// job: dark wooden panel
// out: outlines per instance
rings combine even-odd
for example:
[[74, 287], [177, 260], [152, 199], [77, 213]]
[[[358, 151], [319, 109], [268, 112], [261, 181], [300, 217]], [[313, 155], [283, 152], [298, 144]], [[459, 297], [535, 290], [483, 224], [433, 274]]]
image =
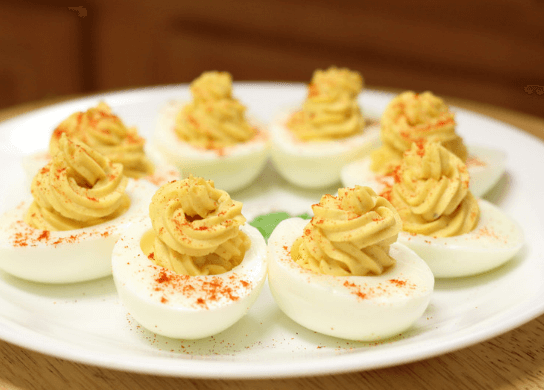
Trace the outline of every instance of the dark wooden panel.
[[[72, 29], [80, 51], [69, 49], [64, 54], [64, 69], [56, 73], [50, 72], [50, 81], [70, 92], [86, 92], [190, 81], [203, 71], [214, 69], [230, 71], [236, 80], [265, 80], [308, 81], [314, 69], [334, 65], [350, 67], [361, 72], [369, 85], [433, 91], [438, 94], [478, 100], [544, 116], [544, 96], [524, 92], [525, 85], [544, 85], [544, 2], [528, 0], [463, 0], [435, 5], [424, 0], [365, 2], [347, 0], [340, 3], [318, 0], [309, 3], [303, 0], [213, 0], [197, 2], [127, 0], [111, 1], [90, 0], [85, 4], [86, 18], [79, 18], [75, 12], [57, 5], [54, 12], [36, 13], [61, 25], [44, 35], [66, 47]], [[24, 62], [33, 63], [20, 53], [12, 51], [11, 60], [0, 59], [0, 63], [16, 63], [21, 82], [42, 77], [43, 70]], [[52, 87], [36, 84], [21, 88], [10, 83], [4, 72], [0, 72], [0, 80], [6, 88], [42, 91]], [[40, 46], [30, 48], [29, 56], [35, 58]], [[59, 73], [65, 74], [63, 84], [55, 80]], [[61, 11], [72, 12], [69, 19]]]
[[[249, 39], [262, 39], [264, 44], [274, 41], [287, 46], [298, 43], [310, 50], [315, 50], [321, 47], [356, 53], [361, 56], [379, 56], [388, 60], [399, 59], [406, 63], [430, 67], [440, 67], [446, 70], [460, 69], [470, 73], [501, 75], [511, 79], [523, 72], [529, 77], [541, 77], [540, 66], [544, 60], [543, 34], [544, 28], [542, 6], [537, 3], [532, 7], [503, 8], [487, 3], [488, 7], [475, 7], [473, 2], [461, 1], [467, 15], [476, 13], [476, 17], [444, 23], [449, 17], [449, 13], [459, 7], [459, 3], [451, 4], [441, 4], [442, 19], [421, 12], [417, 6], [404, 7], [394, 13], [354, 1], [344, 2], [343, 6], [337, 5], [312, 5], [299, 1], [279, 1], [257, 2], [250, 0], [240, 0], [235, 2], [213, 1], [179, 5], [173, 4], [170, 8], [148, 9], [149, 17], [158, 21], [153, 27], [160, 30], [174, 23], [181, 26], [187, 26], [201, 33], [210, 33], [231, 31], [233, 35], [244, 35]], [[504, 23], [499, 16], [509, 17], [513, 20], [526, 18], [533, 20], [539, 17], [540, 23], [527, 26], [522, 24]], [[497, 20], [490, 26], [477, 22], [486, 19]], [[397, 1], [397, 5], [402, 6], [403, 2]]]
[[83, 75], [81, 63], [80, 24], [77, 14], [65, 7], [55, 6], [45, 6], [24, 2], [8, 2], [2, 4], [0, 10], [0, 91], [0, 106], [6, 106], [44, 97], [79, 92], [83, 87]]
[[368, 3], [350, 1], [334, 4], [321, 0], [309, 4], [303, 0], [259, 1], [246, 0], [226, 1], [213, 0], [205, 2], [180, 3], [175, 1], [164, 1], [159, 7], [146, 3], [108, 3], [100, 29], [101, 64], [118, 53], [128, 62], [128, 66], [111, 63], [99, 72], [99, 85], [119, 87], [159, 83], [189, 82], [204, 70], [217, 69], [230, 71], [237, 80], [271, 80], [308, 81], [314, 69], [332, 65], [347, 66], [362, 72], [368, 84], [433, 91], [440, 94], [469, 98], [541, 115], [544, 99], [523, 92], [527, 84], [543, 85], [544, 43], [544, 5], [538, 2], [516, 1], [462, 0], [433, 7], [423, 0], [407, 3], [396, 0]]

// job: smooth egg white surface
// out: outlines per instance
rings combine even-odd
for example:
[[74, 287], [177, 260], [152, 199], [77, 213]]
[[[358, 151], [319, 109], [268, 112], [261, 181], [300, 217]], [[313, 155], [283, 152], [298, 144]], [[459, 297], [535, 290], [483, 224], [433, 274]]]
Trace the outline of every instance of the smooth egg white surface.
[[130, 179], [126, 190], [131, 200], [130, 208], [122, 215], [110, 221], [91, 227], [67, 231], [46, 231], [32, 228], [24, 222], [24, 216], [33, 199], [20, 203], [16, 208], [5, 213], [0, 220], [0, 268], [9, 273], [20, 278], [36, 282], [51, 283], [72, 283], [90, 280], [106, 276], [111, 274], [111, 255], [115, 242], [128, 227], [137, 223], [148, 214], [148, 206], [157, 187], [145, 181], [137, 181]]
[[152, 228], [148, 217], [147, 221], [127, 231], [118, 242], [113, 250], [112, 261], [113, 278], [121, 300], [130, 313], [142, 326], [155, 333], [172, 338], [195, 339], [211, 336], [225, 330], [244, 316], [258, 296], [266, 278], [267, 264], [267, 251], [264, 239], [258, 230], [247, 224], [240, 228], [251, 238], [251, 246], [246, 253], [242, 263], [226, 273], [206, 276], [195, 276], [179, 275], [155, 264], [144, 255], [140, 247], [140, 241], [143, 234]]
[[485, 200], [479, 199], [478, 204], [480, 208], [480, 221], [473, 231], [459, 236], [440, 238], [402, 232], [399, 235], [398, 241], [409, 247], [427, 262], [436, 278], [448, 278], [475, 275], [498, 267], [516, 255], [525, 243], [523, 233], [517, 223], [495, 206]]
[[[181, 172], [173, 165], [167, 163], [153, 150], [146, 148], [146, 154], [155, 166], [155, 170], [152, 175], [142, 177], [142, 179], [146, 180], [153, 184], [160, 186], [174, 180], [179, 180], [181, 176]], [[22, 163], [26, 176], [27, 182], [31, 183], [34, 177], [38, 172], [42, 168], [51, 161], [51, 156], [48, 151], [41, 151], [29, 155], [23, 156]]]
[[333, 141], [299, 141], [286, 126], [286, 122], [292, 114], [293, 110], [286, 110], [277, 117], [270, 126], [272, 138], [272, 147], [271, 156], [275, 167], [286, 180], [297, 186], [307, 188], [319, 188], [329, 186], [339, 182], [341, 169], [345, 165], [361, 158], [377, 145], [379, 141], [379, 124], [368, 126], [360, 134]]
[[207, 150], [195, 147], [179, 139], [174, 130], [176, 116], [186, 103], [181, 101], [171, 101], [160, 110], [157, 126], [153, 136], [152, 146], [168, 163], [177, 167], [185, 176], [192, 175], [214, 181], [215, 187], [220, 188], [228, 192], [235, 191], [251, 184], [263, 169], [269, 154], [269, 135], [258, 125], [259, 132], [251, 141], [217, 150]]
[[[469, 187], [474, 196], [481, 197], [493, 187], [498, 181], [504, 172], [506, 160], [506, 153], [493, 149], [477, 146], [468, 146], [469, 157], [467, 159], [467, 167], [470, 178]], [[394, 180], [393, 176], [387, 176], [375, 173], [370, 169], [371, 163], [370, 155], [358, 160], [344, 166], [341, 171], [341, 176], [342, 184], [346, 187], [354, 187], [355, 185], [368, 186], [380, 194], [388, 186], [392, 186]]]
[[284, 313], [297, 323], [311, 330], [328, 335], [347, 339], [369, 341], [384, 339], [394, 336], [408, 329], [424, 312], [429, 304], [434, 286], [434, 277], [426, 263], [407, 247], [398, 243], [391, 245], [390, 254], [396, 261], [396, 265], [380, 276], [356, 276], [342, 277], [319, 274], [302, 268], [291, 259], [290, 250], [295, 239], [301, 235], [308, 221], [297, 217], [280, 222], [269, 239], [269, 287], [278, 305]]

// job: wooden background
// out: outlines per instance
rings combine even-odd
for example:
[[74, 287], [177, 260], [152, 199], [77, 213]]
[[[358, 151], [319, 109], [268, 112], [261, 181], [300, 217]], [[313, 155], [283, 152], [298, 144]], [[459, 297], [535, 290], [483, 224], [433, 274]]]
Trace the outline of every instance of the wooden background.
[[356, 0], [333, 2], [322, 0], [231, 0], [190, 1], [169, 0], [158, 2], [143, 0], [100, 1], [92, 0], [74, 1], [71, 8], [63, 1], [49, 1], [47, 6], [32, 0], [1, 0], [0, 5], [0, 108], [28, 101], [64, 95], [172, 83], [189, 82], [205, 70], [228, 70], [236, 80], [309, 81], [313, 70], [334, 64], [361, 71], [368, 85], [432, 91], [438, 95], [459, 97], [501, 106], [544, 117], [544, 94], [525, 92], [526, 85], [544, 85], [544, 2], [540, 0], [460, 0], [433, 5], [425, 0], [384, 0], [368, 3]]

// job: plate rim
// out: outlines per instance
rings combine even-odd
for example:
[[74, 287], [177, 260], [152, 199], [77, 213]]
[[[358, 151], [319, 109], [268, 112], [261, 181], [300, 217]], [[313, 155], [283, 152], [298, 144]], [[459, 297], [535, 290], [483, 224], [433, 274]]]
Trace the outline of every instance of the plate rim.
[[[303, 364], [294, 365], [289, 363], [251, 362], [235, 362], [237, 369], [233, 371], [231, 361], [221, 361], [178, 359], [173, 359], [166, 357], [153, 357], [153, 364], [149, 365], [144, 362], [133, 362], [127, 367], [126, 361], [110, 359], [100, 361], [92, 358], [96, 353], [88, 353], [60, 348], [40, 348], [40, 344], [27, 340], [9, 327], [5, 318], [0, 317], [0, 339], [17, 346], [54, 357], [105, 368], [157, 375], [207, 379], [240, 379], [283, 378], [334, 374], [388, 367], [418, 361], [461, 349], [487, 340], [510, 331], [534, 319], [544, 313], [544, 301], [524, 309], [520, 315], [506, 318], [510, 320], [485, 331], [481, 330], [463, 338], [454, 340], [437, 345], [435, 341], [423, 349], [418, 348], [418, 353], [404, 353], [371, 364], [361, 365], [354, 359], [352, 354], [347, 354], [311, 359]], [[101, 99], [123, 99], [151, 92], [161, 94], [188, 88], [188, 84], [169, 84], [118, 91], [99, 93], [52, 104], [8, 119], [0, 122], [0, 133], [7, 131], [12, 127], [57, 109], [65, 109], [74, 105], [82, 105]], [[544, 141], [530, 133], [494, 118], [456, 106], [451, 106], [454, 110], [506, 127], [531, 141], [539, 140], [539, 147], [544, 148]], [[305, 83], [263, 82], [234, 82], [235, 88], [302, 88]], [[365, 89], [365, 96], [380, 95], [390, 98], [396, 94], [390, 92], [371, 89]], [[187, 367], [180, 371], [168, 364], [161, 368], [160, 365], [171, 361], [185, 361]], [[224, 368], [211, 373], [206, 370], [195, 370], [195, 366], [202, 366], [203, 362], [216, 368]], [[346, 364], [340, 368], [336, 365], [327, 367], [331, 359]], [[49, 344], [53, 341], [50, 337], [36, 333], [40, 337], [44, 338], [45, 344]], [[507, 312], [515, 312], [521, 306], [517, 306]], [[269, 368], [274, 367], [273, 373]]]

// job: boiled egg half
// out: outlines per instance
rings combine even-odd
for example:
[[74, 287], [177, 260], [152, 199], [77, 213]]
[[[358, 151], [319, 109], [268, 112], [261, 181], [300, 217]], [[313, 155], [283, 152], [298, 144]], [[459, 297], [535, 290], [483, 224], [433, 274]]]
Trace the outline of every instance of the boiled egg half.
[[331, 276], [304, 269], [292, 260], [290, 250], [295, 240], [302, 235], [308, 221], [297, 217], [280, 222], [269, 239], [269, 265], [268, 272], [269, 286], [276, 302], [283, 312], [294, 321], [311, 330], [328, 335], [347, 339], [369, 341], [385, 339], [397, 335], [411, 327], [425, 311], [430, 301], [434, 285], [434, 277], [428, 266], [419, 256], [402, 244], [397, 243], [391, 244], [389, 255], [396, 259], [396, 264], [379, 276]]
[[379, 127], [375, 121], [367, 121], [367, 125], [362, 132], [342, 139], [325, 141], [301, 141], [287, 128], [286, 123], [294, 111], [288, 110], [278, 116], [270, 126], [272, 141], [271, 157], [277, 171], [290, 183], [305, 188], [320, 188], [330, 186], [339, 182], [342, 167], [361, 158], [377, 146], [379, 142]]
[[480, 209], [480, 219], [475, 229], [468, 233], [451, 237], [436, 237], [404, 232], [399, 233], [398, 242], [402, 243], [411, 249], [426, 261], [436, 278], [449, 278], [473, 275], [485, 272], [500, 266], [516, 255], [524, 245], [524, 237], [519, 225], [497, 207], [482, 199], [478, 199], [478, 205]]
[[258, 296], [266, 278], [267, 262], [267, 251], [264, 239], [258, 230], [246, 224], [240, 228], [251, 239], [251, 245], [242, 262], [231, 270], [217, 275], [193, 276], [181, 275], [157, 265], [143, 253], [141, 246], [142, 240], [152, 227], [148, 217], [145, 222], [133, 227], [122, 236], [114, 247], [112, 258], [113, 277], [121, 300], [129, 312], [142, 326], [155, 333], [172, 338], [195, 339], [211, 336], [228, 328], [245, 315]]
[[261, 126], [255, 126], [258, 133], [249, 141], [217, 149], [207, 149], [195, 147], [179, 138], [174, 131], [177, 113], [188, 103], [180, 101], [171, 101], [160, 110], [158, 121], [152, 145], [159, 154], [164, 158], [166, 162], [178, 168], [185, 176], [192, 175], [206, 178], [214, 181], [217, 187], [229, 192], [238, 190], [247, 186], [254, 181], [264, 167], [269, 155], [269, 135]]
[[[481, 197], [493, 188], [505, 171], [506, 153], [501, 151], [479, 146], [468, 146], [468, 151], [469, 155], [467, 159], [466, 164], [470, 177], [469, 190], [477, 197]], [[377, 173], [371, 170], [371, 157], [368, 155], [358, 160], [345, 165], [341, 170], [341, 176], [342, 184], [347, 187], [352, 187], [356, 185], [368, 186], [374, 189], [377, 193], [381, 193], [388, 187], [392, 186], [395, 178], [391, 175], [385, 175]]]
[[52, 231], [36, 229], [24, 222], [24, 216], [32, 202], [32, 198], [22, 202], [14, 209], [5, 213], [0, 220], [0, 268], [10, 274], [26, 280], [45, 283], [71, 283], [85, 281], [111, 275], [111, 255], [115, 242], [128, 227], [138, 223], [143, 217], [147, 216], [149, 203], [157, 188], [148, 182], [129, 179], [126, 191], [131, 201], [129, 209], [119, 217], [98, 225], [84, 228], [66, 231]]

